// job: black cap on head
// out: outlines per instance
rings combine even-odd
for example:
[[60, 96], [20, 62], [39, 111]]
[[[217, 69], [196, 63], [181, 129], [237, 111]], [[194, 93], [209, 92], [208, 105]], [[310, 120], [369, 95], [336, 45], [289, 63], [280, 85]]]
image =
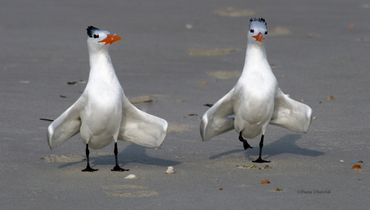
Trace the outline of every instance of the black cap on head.
[[264, 18], [260, 17], [261, 18], [257, 18], [253, 17], [255, 18], [250, 18], [250, 22], [257, 21], [265, 24], [266, 26], [267, 24]]
[[93, 26], [88, 26], [86, 30], [87, 30], [87, 34], [89, 37], [93, 37], [93, 34], [95, 30], [99, 30], [100, 29]]
[[254, 21], [265, 22], [266, 22], [264, 18], [260, 17], [261, 18], [257, 18], [253, 17], [254, 18], [250, 18], [250, 22]]

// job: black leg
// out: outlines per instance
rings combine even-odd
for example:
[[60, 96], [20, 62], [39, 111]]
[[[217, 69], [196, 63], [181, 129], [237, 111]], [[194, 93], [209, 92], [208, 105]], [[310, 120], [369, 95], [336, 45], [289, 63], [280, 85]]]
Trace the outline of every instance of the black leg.
[[259, 155], [258, 159], [257, 159], [254, 161], [252, 162], [259, 163], [267, 163], [271, 161], [263, 160], [261, 156], [262, 156], [262, 152], [264, 137], [264, 136], [262, 133], [261, 139], [259, 145]]
[[125, 169], [120, 167], [118, 163], [118, 151], [117, 142], [115, 142], [114, 149], [115, 161], [115, 165], [113, 169], [110, 170], [113, 171], [122, 171], [120, 172], [125, 171], [129, 171], [129, 169]]
[[86, 172], [93, 172], [98, 170], [99, 169], [94, 169], [90, 167], [89, 160], [89, 156], [90, 152], [89, 151], [88, 144], [86, 144], [86, 158], [87, 164], [86, 168], [81, 171]]
[[240, 140], [243, 144], [244, 151], [245, 150], [247, 150], [249, 148], [254, 148], [252, 147], [251, 147], [247, 141], [248, 140], [245, 140], [242, 136], [242, 132], [240, 132], [239, 135], [239, 142]]

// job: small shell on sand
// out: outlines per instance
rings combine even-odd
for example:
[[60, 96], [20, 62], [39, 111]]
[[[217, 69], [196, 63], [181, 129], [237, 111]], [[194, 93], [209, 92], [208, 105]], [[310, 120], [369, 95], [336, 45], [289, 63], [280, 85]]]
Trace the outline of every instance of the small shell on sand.
[[352, 166], [353, 171], [354, 170], [358, 170], [362, 169], [362, 165], [359, 163], [354, 163]]
[[175, 170], [173, 166], [168, 166], [168, 167], [165, 173], [168, 174], [174, 174], [175, 172]]
[[261, 185], [267, 185], [271, 183], [271, 181], [267, 179], [262, 179], [260, 182]]
[[138, 177], [134, 174], [130, 174], [128, 175], [123, 179], [135, 179]]

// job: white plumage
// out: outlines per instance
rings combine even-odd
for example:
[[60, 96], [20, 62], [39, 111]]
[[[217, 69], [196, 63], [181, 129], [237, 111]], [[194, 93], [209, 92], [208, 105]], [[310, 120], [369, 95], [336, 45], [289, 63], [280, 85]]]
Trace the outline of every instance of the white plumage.
[[307, 132], [311, 123], [311, 119], [312, 111], [310, 107], [300, 102], [294, 100], [280, 90], [276, 79], [267, 60], [265, 49], [263, 45], [263, 40], [267, 32], [267, 24], [263, 18], [255, 19], [250, 20], [250, 29], [248, 33], [248, 43], [243, 71], [236, 85], [223, 97], [219, 100], [203, 115], [200, 128], [201, 136], [204, 141], [211, 139], [213, 137], [233, 129], [239, 133], [239, 138], [243, 143], [245, 149], [250, 147], [245, 138], [254, 138], [262, 133], [260, 144], [260, 153], [259, 158], [254, 162], [266, 162], [261, 157], [264, 135], [269, 124], [273, 124], [298, 132]]
[[86, 145], [87, 167], [82, 171], [94, 171], [89, 164], [89, 148], [98, 149], [106, 146], [114, 141], [115, 145], [114, 151], [116, 159], [116, 166], [111, 170], [121, 171], [125, 170], [119, 167], [117, 159], [117, 140], [124, 140], [147, 147], [159, 147], [162, 143], [166, 135], [168, 123], [165, 120], [146, 113], [138, 109], [127, 99], [116, 75], [108, 51], [109, 45], [121, 39], [117, 34], [112, 34], [89, 25], [87, 31], [89, 36], [87, 40], [90, 63], [90, 73], [88, 82], [84, 91], [78, 100], [53, 122], [48, 128], [48, 141], [50, 148], [54, 148], [79, 132], [83, 141]]

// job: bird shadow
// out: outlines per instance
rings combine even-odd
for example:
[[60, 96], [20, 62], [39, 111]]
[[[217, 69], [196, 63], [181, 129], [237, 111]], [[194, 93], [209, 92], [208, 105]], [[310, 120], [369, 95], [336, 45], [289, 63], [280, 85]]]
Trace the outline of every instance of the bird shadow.
[[[129, 145], [118, 154], [118, 158], [120, 165], [123, 165], [131, 163], [138, 163], [146, 165], [167, 166], [171, 165], [174, 166], [182, 163], [181, 162], [172, 160], [158, 158], [147, 155], [146, 151], [147, 149], [143, 147], [135, 145]], [[94, 157], [90, 157], [90, 163], [94, 165], [112, 165], [112, 167], [115, 163], [113, 151], [113, 148], [112, 150], [112, 154], [110, 155], [101, 155]], [[60, 166], [59, 167], [59, 168], [63, 168], [80, 163], [86, 161], [86, 159], [83, 160], [64, 164]]]
[[[133, 163], [138, 163], [148, 165], [166, 166], [173, 165], [177, 165], [181, 163], [182, 162], [171, 160], [158, 158], [150, 156], [146, 154], [147, 149], [141, 146], [135, 145], [134, 146], [133, 144], [128, 146], [123, 150], [119, 153], [118, 157], [120, 161], [122, 164]], [[114, 156], [112, 151], [112, 155], [109, 155], [101, 156], [92, 161], [94, 162], [93, 163], [101, 165], [110, 165], [114, 164]]]
[[[309, 156], [314, 157], [319, 156], [324, 154], [325, 153], [320, 151], [309, 149], [308, 149], [297, 146], [297, 142], [302, 136], [303, 135], [295, 134], [290, 134], [284, 136], [273, 142], [269, 144], [264, 145], [263, 150], [263, 156], [271, 157], [274, 156], [281, 154], [287, 154], [285, 153], [305, 156]], [[236, 153], [244, 152], [244, 150], [242, 149], [235, 149], [228, 151], [208, 157], [210, 158], [208, 159], [216, 159]], [[259, 150], [257, 145], [253, 150], [248, 149], [245, 153], [246, 158], [249, 158], [250, 155], [258, 155]]]

